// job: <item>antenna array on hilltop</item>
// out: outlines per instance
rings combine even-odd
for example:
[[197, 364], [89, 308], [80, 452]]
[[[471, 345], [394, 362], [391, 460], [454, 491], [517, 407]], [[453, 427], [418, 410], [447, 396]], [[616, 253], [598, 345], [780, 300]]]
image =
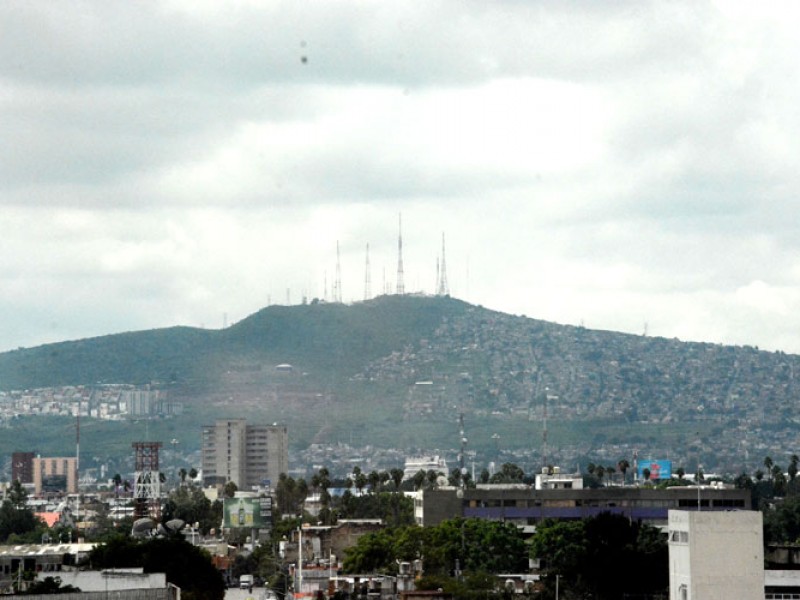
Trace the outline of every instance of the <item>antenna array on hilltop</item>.
[[369, 253], [369, 242], [366, 245], [366, 253], [365, 276], [364, 300], [369, 300], [371, 297], [371, 273]]
[[405, 294], [403, 265], [402, 246], [402, 215], [400, 213], [399, 218], [398, 254], [398, 262], [397, 275], [396, 292], [399, 296]]
[[442, 232], [442, 250], [440, 267], [438, 275], [437, 288], [437, 295], [441, 296], [445, 296], [449, 295], [449, 287], [447, 277], [445, 250], [445, 234]]
[[341, 278], [340, 254], [339, 249], [339, 243], [337, 240], [336, 247], [336, 271], [334, 284], [333, 297], [333, 301], [341, 303], [342, 301]]

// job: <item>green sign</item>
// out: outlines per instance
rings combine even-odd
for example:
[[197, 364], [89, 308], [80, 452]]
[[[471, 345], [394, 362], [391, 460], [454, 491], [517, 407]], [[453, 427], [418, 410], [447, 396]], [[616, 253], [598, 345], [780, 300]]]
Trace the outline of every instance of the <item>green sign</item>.
[[224, 513], [223, 528], [265, 528], [269, 527], [269, 515], [262, 515], [261, 504], [261, 499], [257, 498], [225, 498], [223, 502], [223, 509]]

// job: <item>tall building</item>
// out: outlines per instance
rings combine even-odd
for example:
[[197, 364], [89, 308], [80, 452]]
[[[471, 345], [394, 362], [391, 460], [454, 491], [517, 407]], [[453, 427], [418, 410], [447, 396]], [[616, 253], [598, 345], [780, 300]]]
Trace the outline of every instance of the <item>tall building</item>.
[[55, 458], [33, 458], [33, 481], [35, 488], [35, 495], [39, 496], [44, 493], [64, 493], [73, 494], [78, 492], [77, 461], [77, 457], [59, 457]]
[[29, 484], [33, 483], [33, 461], [35, 457], [34, 452], [14, 452], [11, 459], [12, 475], [12, 481], [16, 480], [23, 484]]
[[[668, 516], [669, 548], [670, 600], [696, 600], [706, 598], [735, 598], [739, 600], [760, 600], [765, 598], [765, 585], [762, 512], [758, 511], [700, 511], [670, 510]], [[794, 598], [798, 595], [788, 594], [771, 596], [777, 598]]]
[[264, 485], [269, 481], [275, 484], [280, 474], [288, 471], [288, 434], [285, 426], [271, 425], [249, 425], [245, 419], [232, 419], [230, 420], [219, 420], [213, 425], [204, 426], [202, 432], [202, 458], [203, 480], [206, 485], [223, 485], [231, 480], [240, 490], [249, 490], [254, 487]]

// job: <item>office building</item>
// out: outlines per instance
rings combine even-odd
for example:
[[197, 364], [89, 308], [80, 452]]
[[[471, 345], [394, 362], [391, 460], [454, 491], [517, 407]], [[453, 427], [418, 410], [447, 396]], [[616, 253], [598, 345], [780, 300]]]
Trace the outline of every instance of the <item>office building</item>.
[[77, 461], [76, 457], [58, 457], [54, 458], [33, 458], [33, 479], [35, 495], [39, 496], [43, 494], [58, 493], [75, 494], [78, 490]]
[[[655, 525], [666, 525], [670, 509], [710, 511], [751, 510], [751, 498], [749, 490], [715, 486], [680, 486], [658, 489], [643, 487], [606, 487], [594, 489], [581, 489], [553, 486], [540, 489], [524, 484], [478, 484], [476, 488], [459, 489], [451, 487], [423, 491], [415, 500], [415, 517], [419, 525], [436, 525], [445, 520], [459, 517], [488, 519], [513, 523], [522, 526], [535, 524], [544, 519], [583, 519], [607, 512], [618, 514]], [[554, 480], [560, 486], [564, 481]]]
[[[765, 585], [762, 514], [758, 511], [696, 511], [670, 510], [668, 515], [669, 549], [670, 600], [699, 600], [705, 598], [734, 598], [738, 600], [763, 600], [765, 596]], [[798, 596], [788, 593], [781, 598], [792, 598]]]
[[202, 432], [202, 460], [203, 480], [206, 485], [223, 485], [232, 481], [240, 490], [249, 490], [271, 484], [275, 485], [280, 474], [288, 471], [288, 436], [286, 427], [277, 425], [249, 425], [245, 419], [232, 419], [230, 420], [219, 420], [213, 425], [204, 426]]

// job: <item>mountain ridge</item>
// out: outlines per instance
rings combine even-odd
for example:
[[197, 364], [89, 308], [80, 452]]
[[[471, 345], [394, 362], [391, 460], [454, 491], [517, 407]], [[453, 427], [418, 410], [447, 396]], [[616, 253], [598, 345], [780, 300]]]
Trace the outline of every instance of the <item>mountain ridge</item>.
[[[317, 302], [306, 305], [266, 307], [221, 331], [178, 327], [89, 338], [0, 354], [0, 390], [112, 382], [164, 386], [172, 397], [188, 404], [194, 419], [231, 415], [288, 422], [297, 448], [313, 443], [333, 444], [352, 437], [354, 425], [364, 443], [410, 449], [453, 448], [441, 433], [452, 428], [456, 412], [465, 413], [474, 433], [470, 446], [485, 456], [498, 453], [496, 432], [502, 432], [503, 446], [564, 461], [591, 454], [629, 453], [635, 448], [647, 448], [649, 454], [674, 456], [676, 460], [738, 468], [751, 448], [777, 453], [798, 433], [794, 402], [800, 395], [800, 357], [779, 352], [587, 329], [501, 313], [452, 298], [427, 296], [387, 296], [351, 305]], [[550, 448], [541, 447], [545, 423], [549, 426]], [[293, 365], [290, 373], [275, 371], [280, 362]]]

